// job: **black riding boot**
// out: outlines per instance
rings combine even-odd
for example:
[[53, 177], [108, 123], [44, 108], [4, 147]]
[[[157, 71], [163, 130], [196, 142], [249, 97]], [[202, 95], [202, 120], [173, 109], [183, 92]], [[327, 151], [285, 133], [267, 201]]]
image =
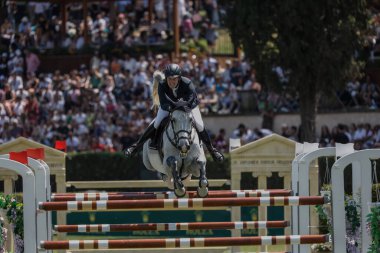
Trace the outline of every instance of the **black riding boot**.
[[135, 155], [137, 152], [145, 142], [146, 141], [150, 138], [154, 137], [156, 130], [154, 127], [154, 123], [152, 122], [145, 131], [136, 143], [133, 144], [128, 148], [124, 151], [125, 156], [129, 158]]
[[149, 148], [154, 150], [158, 150], [158, 147], [161, 134], [165, 126], [164, 121], [162, 121], [158, 127], [158, 129], [156, 129], [155, 133], [151, 140], [151, 142], [149, 146]]
[[202, 141], [206, 146], [207, 148], [214, 160], [215, 161], [219, 162], [223, 162], [224, 158], [223, 154], [219, 151], [212, 145], [210, 137], [205, 128], [202, 132], [199, 132], [199, 136]]

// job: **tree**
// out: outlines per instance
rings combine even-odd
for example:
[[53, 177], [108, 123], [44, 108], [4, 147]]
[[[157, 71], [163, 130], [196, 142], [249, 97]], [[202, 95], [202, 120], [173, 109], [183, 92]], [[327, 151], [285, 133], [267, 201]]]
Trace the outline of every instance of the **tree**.
[[273, 85], [273, 66], [279, 65], [289, 73], [289, 85], [298, 93], [299, 99], [302, 135], [304, 141], [315, 142], [316, 138], [315, 122], [319, 98], [323, 95], [332, 95], [336, 88], [345, 86], [345, 81], [357, 74], [359, 60], [357, 56], [363, 44], [363, 33], [366, 29], [368, 21], [367, 9], [365, 0], [328, 0], [312, 1], [290, 0], [285, 1], [279, 0], [239, 0], [229, 1], [222, 1], [226, 8], [225, 23], [229, 30], [234, 44], [242, 47], [245, 54], [257, 70], [259, 81], [267, 85]]

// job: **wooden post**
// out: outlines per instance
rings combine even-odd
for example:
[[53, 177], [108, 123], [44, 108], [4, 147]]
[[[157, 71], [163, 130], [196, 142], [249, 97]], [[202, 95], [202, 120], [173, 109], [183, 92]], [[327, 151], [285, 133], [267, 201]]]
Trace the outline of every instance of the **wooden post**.
[[60, 7], [61, 9], [61, 17], [62, 21], [61, 30], [61, 37], [64, 37], [66, 33], [66, 29], [67, 15], [66, 4], [66, 0], [62, 0], [61, 3]]
[[153, 20], [153, 16], [154, 4], [154, 0], [149, 0], [148, 10], [149, 24], [150, 25], [152, 24]]
[[89, 43], [88, 28], [87, 18], [88, 14], [88, 0], [84, 0], [83, 3], [83, 15], [84, 25], [84, 29], [83, 33], [84, 31], [83, 37], [84, 35], [85, 44], [88, 44]]
[[173, 0], [173, 31], [174, 49], [175, 49], [174, 52], [176, 59], [179, 55], [179, 32], [178, 15], [179, 17], [178, 8], [178, 0]]

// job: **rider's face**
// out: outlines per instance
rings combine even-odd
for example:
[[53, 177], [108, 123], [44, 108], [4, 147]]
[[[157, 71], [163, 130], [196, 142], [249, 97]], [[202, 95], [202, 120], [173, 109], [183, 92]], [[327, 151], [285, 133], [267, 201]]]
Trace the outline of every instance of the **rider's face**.
[[177, 86], [179, 79], [179, 77], [177, 76], [171, 76], [173, 77], [168, 77], [167, 80], [167, 82], [170, 88], [173, 89]]

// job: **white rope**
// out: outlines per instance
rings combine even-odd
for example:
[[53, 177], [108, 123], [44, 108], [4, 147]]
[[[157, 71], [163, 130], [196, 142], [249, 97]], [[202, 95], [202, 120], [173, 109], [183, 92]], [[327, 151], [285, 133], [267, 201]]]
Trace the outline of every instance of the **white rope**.
[[373, 181], [375, 184], [376, 201], [379, 202], [380, 200], [380, 192], [378, 180], [376, 168], [376, 160], [374, 160], [373, 163]]
[[323, 184], [329, 184], [331, 183], [330, 176], [330, 170], [329, 166], [328, 157], [325, 157], [326, 163], [325, 172], [324, 177]]

